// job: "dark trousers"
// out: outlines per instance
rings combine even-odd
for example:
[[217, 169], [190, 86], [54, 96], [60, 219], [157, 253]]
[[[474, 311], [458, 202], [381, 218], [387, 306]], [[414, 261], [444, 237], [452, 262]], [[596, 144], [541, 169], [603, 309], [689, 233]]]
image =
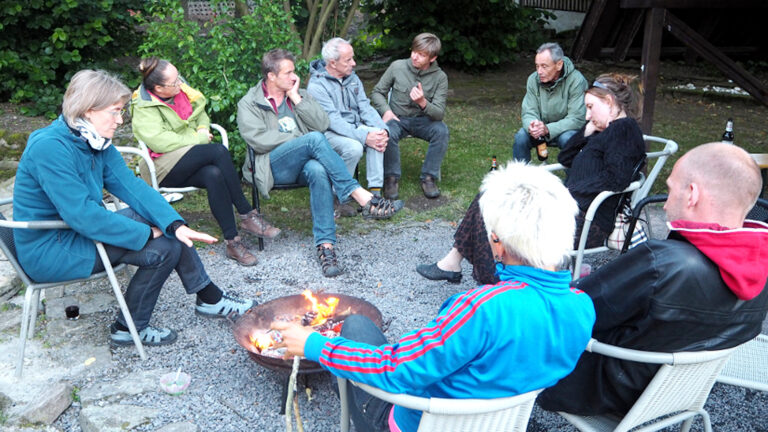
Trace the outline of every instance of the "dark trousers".
[[[171, 272], [175, 269], [188, 295], [194, 294], [206, 287], [211, 282], [194, 247], [188, 247], [176, 239], [163, 236], [150, 240], [141, 250], [135, 251], [111, 245], [103, 244], [111, 264], [124, 263], [139, 266], [127, 287], [124, 297], [138, 332], [148, 326], [150, 319], [161, 289]], [[149, 225], [148, 221], [129, 208], [117, 212], [130, 218]], [[97, 254], [93, 273], [104, 271], [104, 266]], [[116, 321], [128, 327], [121, 311]]]
[[225, 239], [230, 240], [237, 236], [236, 223], [232, 209], [233, 204], [240, 214], [246, 214], [253, 209], [242, 192], [240, 181], [227, 148], [220, 144], [204, 144], [194, 146], [182, 157], [163, 180], [160, 185], [164, 187], [185, 187], [192, 186], [206, 189], [211, 212], [221, 228]]
[[[348, 405], [350, 416], [357, 431], [364, 432], [389, 432], [388, 418], [392, 404], [372, 396], [363, 390], [355, 386], [348, 381], [347, 383]], [[366, 343], [376, 346], [387, 344], [386, 338], [379, 328], [367, 317], [360, 315], [352, 315], [344, 320], [341, 336], [354, 341]]]
[[424, 179], [426, 175], [432, 175], [436, 180], [440, 178], [440, 168], [448, 146], [449, 138], [449, 131], [445, 122], [432, 120], [425, 116], [417, 117], [401, 117], [399, 121], [391, 120], [387, 123], [390, 137], [384, 155], [384, 177], [392, 176], [401, 178], [401, 166], [399, 144], [399, 140], [409, 134], [417, 138], [428, 141], [428, 147], [422, 167], [420, 178]]

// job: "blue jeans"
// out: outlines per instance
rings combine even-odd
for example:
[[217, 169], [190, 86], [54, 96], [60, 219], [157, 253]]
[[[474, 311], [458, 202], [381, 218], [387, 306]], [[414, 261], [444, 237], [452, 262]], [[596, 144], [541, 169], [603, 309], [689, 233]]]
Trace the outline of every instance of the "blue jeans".
[[[331, 146], [341, 157], [350, 175], [354, 176], [355, 169], [361, 157], [364, 150], [366, 154], [366, 172], [368, 188], [376, 187], [381, 188], [383, 185], [383, 169], [384, 153], [378, 151], [371, 147], [367, 147], [365, 143], [361, 143], [355, 139], [339, 135], [331, 131], [326, 131], [325, 135]], [[362, 125], [357, 128], [367, 132], [380, 130], [380, 129]]]
[[[531, 161], [531, 149], [537, 145], [539, 141], [532, 139], [528, 133], [526, 128], [521, 128], [515, 135], [513, 147], [513, 158], [520, 161], [529, 162]], [[577, 130], [567, 130], [560, 135], [552, 142], [548, 142], [548, 146], [555, 144], [561, 149], [562, 149], [571, 137], [576, 134]]]
[[[103, 244], [111, 264], [124, 263], [139, 267], [127, 287], [124, 297], [138, 332], [148, 326], [161, 289], [171, 272], [175, 269], [187, 293], [194, 294], [206, 287], [211, 282], [194, 247], [188, 247], [176, 239], [163, 236], [150, 240], [139, 252], [112, 245]], [[151, 223], [129, 208], [117, 212], [136, 221], [149, 225]], [[97, 253], [96, 261], [93, 273], [104, 271], [104, 266]], [[123, 314], [120, 312], [116, 321], [127, 327]]]
[[390, 138], [384, 156], [384, 177], [401, 177], [401, 166], [399, 144], [399, 140], [409, 134], [417, 138], [428, 141], [428, 147], [422, 167], [420, 177], [423, 181], [427, 174], [436, 179], [441, 179], [441, 165], [447, 149], [450, 135], [447, 125], [441, 121], [434, 121], [425, 116], [417, 117], [400, 117], [400, 121], [392, 120], [386, 123], [389, 129]]
[[270, 165], [275, 184], [286, 184], [297, 183], [309, 187], [310, 197], [310, 206], [313, 222], [313, 235], [316, 246], [325, 243], [336, 244], [336, 227], [334, 219], [333, 198], [334, 190], [340, 202], [345, 202], [353, 191], [361, 187], [349, 173], [342, 159], [330, 146], [322, 132], [310, 132], [304, 136], [285, 142], [270, 152]]
[[[363, 431], [389, 432], [388, 418], [392, 404], [377, 398], [348, 382], [347, 383], [348, 404], [350, 416], [355, 426], [355, 430]], [[345, 319], [342, 327], [341, 336], [354, 341], [366, 343], [375, 346], [387, 344], [386, 338], [378, 327], [367, 317], [360, 315], [351, 315]]]

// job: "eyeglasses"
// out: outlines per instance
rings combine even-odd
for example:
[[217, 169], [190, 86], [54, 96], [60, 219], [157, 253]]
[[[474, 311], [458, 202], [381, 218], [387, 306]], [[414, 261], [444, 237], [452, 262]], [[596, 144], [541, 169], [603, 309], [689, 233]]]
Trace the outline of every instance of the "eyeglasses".
[[123, 117], [126, 111], [125, 109], [119, 109], [121, 110], [109, 111], [108, 112], [108, 113], [117, 118], [118, 117]]
[[180, 79], [178, 77], [175, 82], [172, 84], [162, 84], [163, 87], [180, 87], [182, 83]]

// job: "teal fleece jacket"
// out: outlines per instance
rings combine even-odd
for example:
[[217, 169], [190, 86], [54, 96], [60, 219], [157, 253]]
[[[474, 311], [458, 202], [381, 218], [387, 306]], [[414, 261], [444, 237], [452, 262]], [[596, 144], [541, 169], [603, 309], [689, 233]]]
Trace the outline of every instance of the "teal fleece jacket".
[[50, 125], [32, 133], [20, 160], [15, 181], [13, 203], [14, 219], [18, 221], [64, 220], [72, 229], [38, 230], [13, 230], [19, 261], [31, 278], [38, 282], [52, 282], [86, 277], [91, 274], [97, 256], [94, 240], [132, 250], [140, 250], [149, 240], [150, 226], [106, 209], [102, 202], [103, 188], [109, 191], [154, 225], [165, 231], [173, 221], [184, 220], [165, 200], [161, 195], [132, 173], [115, 147], [111, 146], [102, 151], [96, 151], [60, 117]]
[[527, 79], [526, 93], [522, 103], [522, 127], [526, 130], [532, 121], [539, 120], [545, 123], [549, 131], [549, 140], [554, 140], [562, 133], [569, 130], [578, 130], [586, 124], [586, 109], [584, 103], [584, 94], [588, 88], [588, 83], [584, 77], [574, 66], [571, 60], [567, 57], [563, 57], [563, 74], [550, 86], [541, 85], [538, 75], [535, 71]]

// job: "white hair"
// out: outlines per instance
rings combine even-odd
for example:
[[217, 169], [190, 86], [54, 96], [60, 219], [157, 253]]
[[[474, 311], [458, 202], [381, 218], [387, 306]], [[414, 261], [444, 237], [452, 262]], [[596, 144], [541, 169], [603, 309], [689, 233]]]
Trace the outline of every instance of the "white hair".
[[326, 63], [332, 60], [338, 60], [340, 56], [339, 47], [344, 44], [351, 45], [349, 41], [339, 37], [336, 37], [329, 40], [324, 43], [321, 52], [322, 57], [326, 62]]
[[486, 175], [482, 183], [479, 204], [489, 238], [494, 232], [510, 256], [520, 261], [522, 265], [540, 268], [552, 266], [559, 268], [564, 263], [573, 247], [573, 241], [578, 209], [577, 204], [559, 178], [542, 168], [519, 162], [512, 162]]

